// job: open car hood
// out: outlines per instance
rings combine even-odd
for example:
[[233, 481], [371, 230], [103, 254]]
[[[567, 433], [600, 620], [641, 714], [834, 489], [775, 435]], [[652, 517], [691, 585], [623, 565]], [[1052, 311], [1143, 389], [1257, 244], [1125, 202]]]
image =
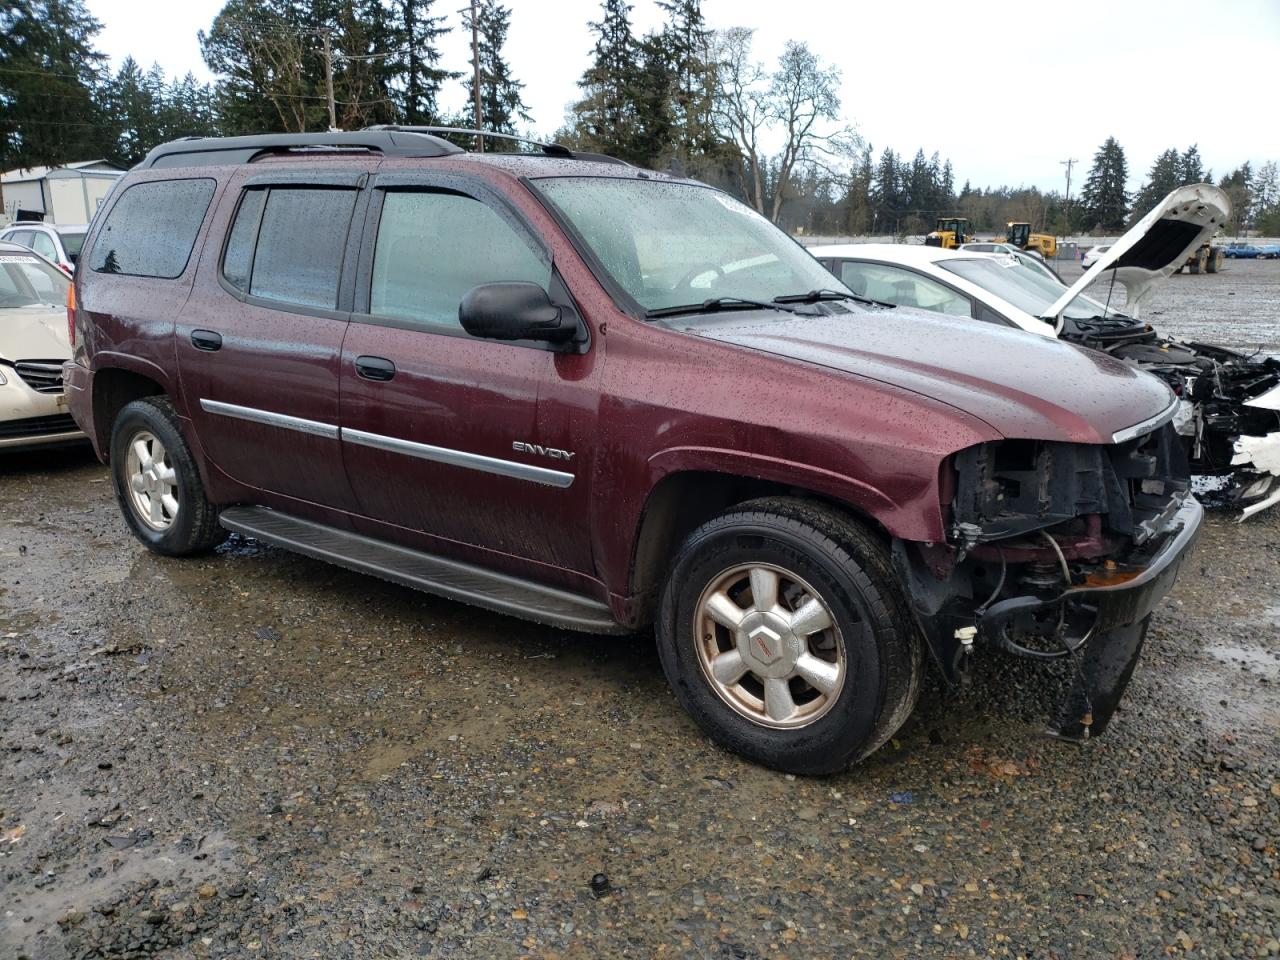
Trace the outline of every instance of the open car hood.
[[1060, 316], [1070, 302], [1095, 283], [1110, 283], [1113, 277], [1126, 288], [1125, 314], [1139, 319], [1142, 305], [1158, 284], [1180, 267], [1192, 251], [1213, 236], [1230, 216], [1231, 204], [1225, 192], [1211, 184], [1201, 183], [1176, 188], [1122, 236], [1082, 277], [1070, 286], [1045, 314], [1056, 319], [1061, 330]]

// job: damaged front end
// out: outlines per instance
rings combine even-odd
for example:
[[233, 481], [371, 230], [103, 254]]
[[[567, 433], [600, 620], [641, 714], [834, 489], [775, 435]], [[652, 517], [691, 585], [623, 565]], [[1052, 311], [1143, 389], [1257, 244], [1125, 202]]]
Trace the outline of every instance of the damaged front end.
[[1185, 393], [1191, 401], [1190, 420], [1183, 428], [1193, 469], [1193, 491], [1207, 506], [1240, 510], [1242, 520], [1280, 502], [1280, 359], [1269, 357], [1251, 357], [1223, 348], [1197, 343], [1179, 344], [1180, 349], [1195, 354], [1194, 363], [1183, 366], [1186, 377]]
[[1193, 492], [1207, 507], [1239, 511], [1242, 520], [1280, 502], [1280, 359], [1267, 356], [1251, 356], [1213, 345], [1160, 338], [1150, 327], [1123, 317], [1067, 325], [1062, 335], [1066, 340], [1108, 353], [1164, 380], [1182, 402], [1174, 423], [1190, 465]]
[[948, 542], [928, 545], [895, 540], [894, 558], [935, 661], [949, 683], [962, 680], [977, 650], [985, 647], [1040, 661], [1070, 658], [1074, 663], [1072, 688], [1054, 715], [1050, 731], [1061, 737], [1080, 739], [1103, 732], [1130, 678], [1144, 640], [1149, 614], [1172, 586], [1198, 535], [1204, 511], [1190, 492], [1188, 469], [1179, 436], [1167, 421], [1142, 435], [1103, 445], [1006, 439], [971, 447], [954, 456], [948, 467], [952, 494]]

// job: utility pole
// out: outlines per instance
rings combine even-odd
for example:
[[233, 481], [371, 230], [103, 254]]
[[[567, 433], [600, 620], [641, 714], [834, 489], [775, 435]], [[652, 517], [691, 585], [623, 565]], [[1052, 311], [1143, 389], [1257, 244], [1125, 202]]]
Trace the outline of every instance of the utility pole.
[[1065, 209], [1066, 233], [1070, 233], [1071, 222], [1070, 221], [1070, 197], [1071, 175], [1074, 163], [1078, 162], [1076, 158], [1069, 158], [1059, 163], [1066, 168], [1066, 188], [1064, 204]]
[[[475, 0], [471, 0], [470, 7], [470, 18], [473, 65], [473, 85], [474, 119], [475, 130], [482, 130], [481, 90], [481, 72], [478, 51], [478, 29], [476, 5]], [[483, 137], [477, 136], [477, 152], [484, 152]]]
[[330, 30], [326, 29], [322, 31], [323, 43], [323, 52], [325, 64], [326, 96], [327, 100], [329, 127], [330, 131], [336, 130], [336, 110], [333, 81], [333, 67], [332, 38]]

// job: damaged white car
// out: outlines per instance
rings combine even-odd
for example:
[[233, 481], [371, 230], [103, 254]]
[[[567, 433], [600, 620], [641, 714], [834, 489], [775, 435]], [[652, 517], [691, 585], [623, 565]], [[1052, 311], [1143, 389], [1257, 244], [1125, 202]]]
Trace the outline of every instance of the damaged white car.
[[[1280, 358], [1246, 354], [1216, 346], [1164, 337], [1141, 320], [1141, 311], [1154, 289], [1183, 263], [1187, 255], [1214, 234], [1231, 211], [1226, 193], [1206, 183], [1178, 188], [1099, 257], [1094, 267], [1069, 287], [1013, 257], [919, 246], [874, 244], [825, 246], [811, 252], [857, 294], [874, 300], [1007, 325], [1104, 351], [1163, 378], [1182, 400], [1177, 425], [1193, 470], [1193, 489], [1206, 505], [1239, 510], [1243, 519], [1280, 502]], [[1110, 306], [1116, 283], [1126, 290], [1123, 311]], [[1083, 295], [1093, 285], [1097, 299]]]
[[0, 241], [0, 451], [81, 441], [87, 439], [68, 413], [63, 384], [62, 363], [71, 357], [66, 305], [69, 281], [65, 273], [40, 256], [16, 244]]

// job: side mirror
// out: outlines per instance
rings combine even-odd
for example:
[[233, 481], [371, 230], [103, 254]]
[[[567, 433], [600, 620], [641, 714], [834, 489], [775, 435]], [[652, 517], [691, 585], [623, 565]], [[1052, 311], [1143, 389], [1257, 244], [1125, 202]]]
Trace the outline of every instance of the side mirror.
[[505, 341], [534, 340], [563, 343], [574, 339], [578, 332], [578, 321], [575, 313], [554, 304], [545, 290], [537, 284], [529, 282], [494, 282], [473, 287], [463, 298], [459, 306], [459, 319], [463, 329], [472, 336]]

